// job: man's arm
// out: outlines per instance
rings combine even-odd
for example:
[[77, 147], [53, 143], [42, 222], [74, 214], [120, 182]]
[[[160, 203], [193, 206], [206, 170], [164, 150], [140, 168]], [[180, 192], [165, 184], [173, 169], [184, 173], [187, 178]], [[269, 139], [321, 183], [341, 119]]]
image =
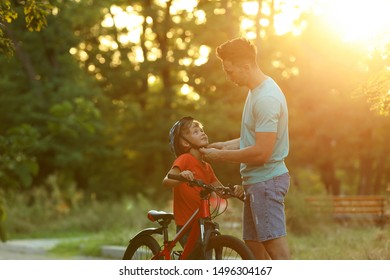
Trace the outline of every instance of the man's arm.
[[239, 149], [240, 143], [240, 138], [236, 138], [238, 139], [235, 139], [223, 142], [216, 142], [208, 145], [207, 148], [214, 148], [224, 150], [235, 150]]
[[242, 149], [232, 150], [221, 149], [211, 148], [201, 148], [200, 150], [208, 161], [219, 161], [239, 163], [253, 164], [258, 165], [262, 165], [268, 161], [272, 154], [276, 140], [276, 133], [270, 132], [257, 132], [255, 145], [247, 147]]

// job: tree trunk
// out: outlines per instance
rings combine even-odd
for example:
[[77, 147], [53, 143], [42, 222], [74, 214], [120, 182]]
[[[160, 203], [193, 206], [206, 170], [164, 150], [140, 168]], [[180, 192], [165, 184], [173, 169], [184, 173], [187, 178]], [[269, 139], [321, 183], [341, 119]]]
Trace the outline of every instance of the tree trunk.
[[333, 139], [327, 136], [324, 136], [319, 139], [319, 148], [323, 153], [324, 157], [322, 159], [318, 164], [322, 181], [325, 186], [327, 194], [332, 195], [336, 195], [334, 196], [340, 195], [340, 181], [337, 179], [335, 167], [333, 160]]
[[327, 194], [336, 196], [340, 195], [340, 181], [337, 179], [335, 170], [333, 162], [330, 158], [320, 165], [320, 173], [322, 181], [325, 186]]
[[29, 55], [25, 52], [23, 50], [19, 42], [15, 37], [11, 29], [6, 25], [4, 25], [5, 27], [5, 31], [8, 37], [13, 43], [14, 44], [16, 57], [18, 58], [22, 65], [27, 75], [28, 79], [33, 86], [38, 84], [37, 75], [37, 74], [31, 60]]
[[361, 151], [359, 159], [360, 163], [359, 179], [357, 195], [367, 195], [372, 193], [371, 187], [372, 179], [373, 164], [372, 151], [371, 147], [372, 147], [372, 129], [368, 129], [361, 133], [361, 139], [363, 143], [361, 146]]

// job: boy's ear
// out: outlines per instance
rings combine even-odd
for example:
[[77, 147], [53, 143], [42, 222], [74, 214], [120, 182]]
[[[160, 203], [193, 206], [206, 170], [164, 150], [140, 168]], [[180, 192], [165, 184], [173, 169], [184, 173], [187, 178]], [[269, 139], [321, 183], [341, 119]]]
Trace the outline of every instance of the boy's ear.
[[186, 140], [182, 139], [180, 139], [180, 144], [185, 148], [189, 148], [190, 146], [190, 145]]

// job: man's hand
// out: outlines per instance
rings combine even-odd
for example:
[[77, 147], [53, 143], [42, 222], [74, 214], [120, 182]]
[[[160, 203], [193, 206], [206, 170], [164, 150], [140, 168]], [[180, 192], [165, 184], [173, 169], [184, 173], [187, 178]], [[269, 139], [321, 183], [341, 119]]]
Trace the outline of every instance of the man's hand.
[[220, 154], [221, 150], [214, 148], [210, 148], [206, 147], [208, 148], [200, 148], [199, 150], [203, 155], [206, 161], [220, 161], [221, 159], [221, 158]]
[[221, 150], [236, 150], [240, 148], [240, 140], [239, 138], [231, 140], [222, 142], [215, 142], [208, 145], [207, 148], [215, 148]]
[[236, 185], [232, 188], [234, 188], [234, 195], [240, 198], [244, 198], [245, 196], [245, 191], [243, 186], [239, 185]]
[[224, 149], [224, 142], [214, 142], [216, 143], [212, 143], [208, 145], [207, 144], [207, 148], [223, 149]]

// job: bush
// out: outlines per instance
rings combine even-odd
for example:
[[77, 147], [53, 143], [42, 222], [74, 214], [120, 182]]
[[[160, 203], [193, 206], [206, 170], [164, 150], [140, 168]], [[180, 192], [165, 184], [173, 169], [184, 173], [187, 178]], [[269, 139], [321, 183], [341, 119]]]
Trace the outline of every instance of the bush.
[[82, 235], [88, 233], [95, 233], [107, 231], [115, 231], [133, 228], [138, 229], [142, 228], [147, 221], [146, 214], [151, 207], [151, 203], [147, 199], [140, 195], [133, 197], [125, 197], [115, 200], [99, 200], [93, 195], [86, 195], [77, 191], [61, 191], [57, 188], [50, 191], [41, 188], [31, 190], [22, 194], [10, 193], [6, 194], [7, 204], [7, 211], [8, 217], [5, 223], [10, 237], [16, 238], [49, 237], [64, 237]]
[[310, 207], [305, 200], [306, 195], [298, 190], [291, 188], [287, 194], [285, 202], [287, 226], [288, 231], [294, 234], [299, 235], [306, 235], [319, 230], [325, 230], [330, 226], [334, 224], [332, 217], [328, 211], [319, 212]]

